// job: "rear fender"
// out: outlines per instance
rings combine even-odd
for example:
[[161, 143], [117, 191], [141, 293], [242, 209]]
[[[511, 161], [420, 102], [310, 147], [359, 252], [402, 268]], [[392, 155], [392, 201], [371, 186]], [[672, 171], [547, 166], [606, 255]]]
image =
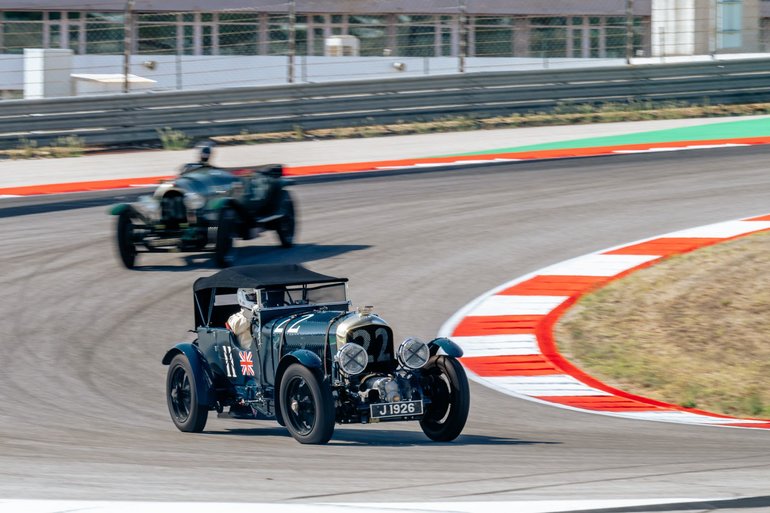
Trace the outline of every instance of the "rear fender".
[[175, 346], [166, 352], [162, 360], [163, 365], [169, 365], [172, 359], [179, 354], [183, 354], [188, 360], [195, 376], [197, 397], [200, 398], [200, 403], [212, 407], [216, 405], [216, 395], [213, 390], [212, 383], [213, 382], [205, 359], [197, 347], [190, 343], [180, 343]]
[[280, 387], [283, 376], [287, 368], [294, 363], [298, 363], [308, 368], [315, 370], [321, 369], [322, 365], [321, 358], [310, 350], [300, 349], [287, 354], [283, 356], [276, 371], [274, 390], [275, 411], [278, 422], [282, 425], [284, 425], [280, 407]]
[[450, 339], [444, 337], [440, 337], [429, 342], [430, 355], [434, 356], [437, 354], [444, 354], [453, 357], [458, 358], [463, 356], [463, 351], [461, 347]]

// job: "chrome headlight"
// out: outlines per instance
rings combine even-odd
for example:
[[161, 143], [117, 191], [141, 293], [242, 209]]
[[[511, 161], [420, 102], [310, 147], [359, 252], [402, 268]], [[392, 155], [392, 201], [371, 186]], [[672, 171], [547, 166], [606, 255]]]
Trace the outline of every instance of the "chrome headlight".
[[427, 343], [415, 338], [407, 338], [400, 345], [397, 352], [397, 357], [400, 364], [407, 369], [415, 370], [423, 367], [428, 361], [430, 357], [430, 351]]
[[206, 203], [206, 199], [201, 195], [197, 193], [193, 192], [189, 192], [184, 194], [184, 203], [187, 209], [193, 211], [199, 210], [204, 207]]
[[365, 349], [360, 345], [353, 343], [345, 343], [340, 349], [337, 354], [337, 361], [342, 372], [349, 376], [354, 376], [359, 374], [364, 371], [368, 363], [368, 355]]

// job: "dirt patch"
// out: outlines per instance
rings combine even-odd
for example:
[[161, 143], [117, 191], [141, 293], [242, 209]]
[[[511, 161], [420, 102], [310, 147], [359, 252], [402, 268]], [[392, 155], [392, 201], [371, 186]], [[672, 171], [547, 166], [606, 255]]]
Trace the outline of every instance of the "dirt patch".
[[582, 298], [558, 323], [555, 332], [560, 349], [565, 356], [588, 373], [623, 390], [670, 403], [738, 416], [770, 416], [770, 265], [770, 233], [762, 233], [677, 256], [646, 269], [634, 273]]

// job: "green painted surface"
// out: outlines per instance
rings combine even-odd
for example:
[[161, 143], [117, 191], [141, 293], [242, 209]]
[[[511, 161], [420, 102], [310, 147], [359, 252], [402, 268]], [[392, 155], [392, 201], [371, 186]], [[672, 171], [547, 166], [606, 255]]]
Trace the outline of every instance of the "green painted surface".
[[539, 150], [567, 149], [669, 142], [682, 141], [701, 141], [721, 139], [770, 136], [770, 118], [755, 119], [714, 123], [691, 127], [650, 131], [638, 133], [563, 141], [525, 146], [516, 146], [469, 153], [453, 154], [450, 156], [492, 154]]

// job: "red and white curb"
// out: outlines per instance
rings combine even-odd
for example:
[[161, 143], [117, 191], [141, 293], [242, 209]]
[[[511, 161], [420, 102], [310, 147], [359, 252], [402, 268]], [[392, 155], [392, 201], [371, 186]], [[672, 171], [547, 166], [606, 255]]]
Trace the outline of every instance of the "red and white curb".
[[450, 337], [462, 347], [465, 354], [461, 361], [474, 381], [508, 395], [568, 409], [634, 419], [704, 425], [750, 428], [770, 429], [770, 420], [736, 418], [678, 406], [635, 395], [613, 388], [590, 376], [569, 362], [559, 353], [552, 330], [560, 317], [583, 295], [637, 270], [651, 265], [668, 257], [761, 231], [770, 230], [770, 214], [683, 230], [600, 251], [550, 266], [510, 281], [480, 296], [457, 312], [440, 328], [439, 335]]
[[[590, 157], [636, 153], [651, 153], [770, 144], [770, 137], [764, 136], [700, 141], [680, 141], [653, 143], [625, 144], [597, 147], [512, 151], [489, 154], [464, 155], [403, 159], [368, 162], [358, 162], [288, 167], [284, 168], [285, 175], [291, 177], [330, 175], [351, 173], [436, 168], [452, 168], [464, 166], [584, 157]], [[0, 200], [15, 197], [111, 190], [153, 186], [164, 180], [174, 179], [174, 175], [136, 178], [122, 178], [51, 184], [43, 184], [7, 187], [0, 187]]]
[[194, 513], [209, 513], [213, 511], [226, 511], [230, 513], [252, 513], [256, 511], [268, 511], [272, 513], [348, 513], [352, 511], [371, 513], [517, 513], [563, 513], [578, 511], [604, 510], [614, 508], [635, 508], [647, 506], [674, 505], [686, 503], [717, 503], [726, 499], [712, 499], [675, 498], [671, 499], [619, 499], [597, 500], [571, 500], [476, 502], [364, 503], [293, 503], [224, 503], [202, 502], [145, 502], [89, 501], [21, 500], [0, 500], [0, 509], [5, 513], [117, 513], [171, 513], [175, 512]]

